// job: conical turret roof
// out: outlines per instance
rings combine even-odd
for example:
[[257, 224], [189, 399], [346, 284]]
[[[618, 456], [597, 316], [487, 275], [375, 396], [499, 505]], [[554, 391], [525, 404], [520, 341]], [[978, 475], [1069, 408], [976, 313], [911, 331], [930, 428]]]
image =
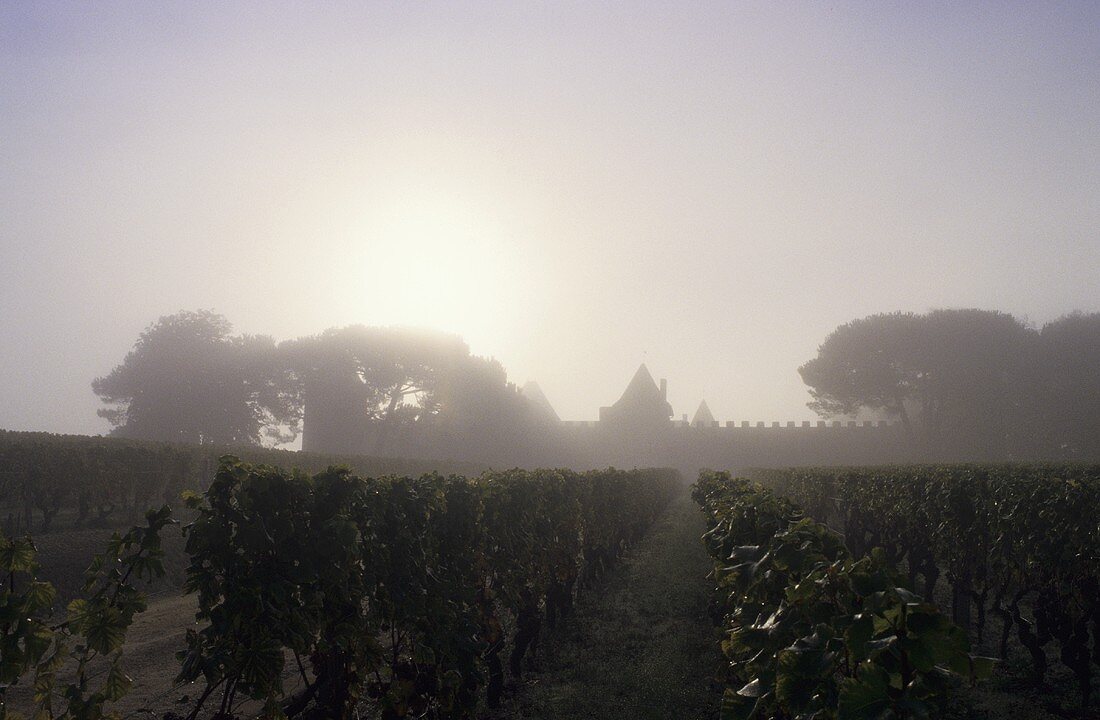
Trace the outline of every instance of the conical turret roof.
[[521, 394], [527, 401], [529, 406], [536, 417], [543, 420], [555, 422], [560, 422], [560, 418], [537, 383], [533, 381], [528, 381], [521, 389]]
[[616, 423], [655, 425], [666, 423], [672, 414], [672, 409], [665, 397], [662, 387], [658, 387], [645, 364], [641, 364], [619, 399], [611, 407], [601, 408], [601, 419]]
[[614, 406], [630, 405], [639, 402], [650, 402], [654, 398], [659, 396], [660, 390], [643, 362], [639, 367], [620, 398]]
[[708, 427], [712, 426], [714, 422], [714, 418], [705, 400], [702, 400], [696, 411], [691, 422], [692, 427]]

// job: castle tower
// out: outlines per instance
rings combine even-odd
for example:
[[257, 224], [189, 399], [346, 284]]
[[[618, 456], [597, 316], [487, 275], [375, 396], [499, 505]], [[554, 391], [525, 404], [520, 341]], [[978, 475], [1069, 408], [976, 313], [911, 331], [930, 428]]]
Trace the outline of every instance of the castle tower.
[[691, 427], [712, 427], [715, 422], [714, 418], [705, 400], [702, 400], [691, 421]]
[[639, 367], [618, 401], [610, 406], [600, 408], [600, 422], [625, 427], [654, 427], [667, 426], [673, 414], [672, 409], [667, 400], [667, 383], [663, 378], [659, 387], [643, 362]]
[[538, 384], [534, 381], [529, 381], [521, 388], [520, 393], [526, 400], [535, 418], [542, 423], [554, 425], [560, 424], [560, 418]]

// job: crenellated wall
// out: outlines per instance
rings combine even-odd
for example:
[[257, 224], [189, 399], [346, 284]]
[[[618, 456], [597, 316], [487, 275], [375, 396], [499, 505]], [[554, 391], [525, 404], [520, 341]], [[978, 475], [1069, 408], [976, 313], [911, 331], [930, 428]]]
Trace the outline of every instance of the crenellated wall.
[[689, 469], [704, 467], [729, 468], [805, 465], [854, 465], [905, 462], [913, 459], [902, 424], [883, 421], [754, 422], [746, 421], [713, 422], [710, 426], [694, 426], [683, 421], [669, 422], [665, 427], [644, 433], [626, 432], [622, 429], [590, 421], [562, 422], [560, 430], [568, 440], [566, 445], [575, 449], [578, 455], [597, 465], [612, 464], [630, 465], [651, 463]]
[[671, 410], [665, 398], [666, 384], [655, 384], [643, 364], [618, 403], [602, 410], [600, 421], [559, 421], [553, 413], [532, 414], [526, 423], [495, 423], [491, 430], [470, 421], [447, 420], [436, 417], [421, 422], [393, 425], [368, 419], [361, 384], [355, 376], [324, 369], [307, 378], [302, 448], [308, 451], [481, 463], [495, 467], [565, 466], [574, 468], [656, 466], [674, 467], [693, 473], [701, 467], [735, 470], [739, 468], [802, 465], [859, 465], [914, 461], [901, 424], [888, 422], [814, 422], [712, 421], [692, 423], [668, 420]]
[[800, 422], [726, 422], [703, 427], [672, 421], [659, 425], [624, 426], [598, 421], [566, 421], [517, 432], [508, 437], [487, 436], [476, 429], [439, 426], [407, 426], [387, 432], [383, 438], [370, 424], [351, 434], [347, 423], [319, 424], [329, 432], [340, 429], [329, 438], [316, 429], [306, 431], [310, 451], [361, 452], [413, 458], [481, 462], [497, 467], [569, 466], [575, 468], [605, 467], [670, 466], [693, 472], [702, 467], [729, 469], [775, 466], [879, 464], [912, 460], [901, 424], [882, 422]]

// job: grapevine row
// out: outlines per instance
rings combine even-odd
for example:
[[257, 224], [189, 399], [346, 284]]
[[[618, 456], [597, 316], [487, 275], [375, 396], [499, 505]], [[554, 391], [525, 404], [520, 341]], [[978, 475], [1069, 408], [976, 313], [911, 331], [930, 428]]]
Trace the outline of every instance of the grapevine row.
[[216, 468], [218, 457], [229, 453], [253, 462], [302, 467], [317, 472], [332, 464], [346, 465], [365, 475], [418, 474], [437, 468], [477, 475], [481, 467], [459, 463], [431, 463], [410, 460], [300, 453], [256, 447], [224, 447], [208, 445], [189, 445], [118, 438], [59, 435], [37, 432], [0, 431], [0, 522], [10, 536], [25, 532], [50, 532], [63, 516], [71, 526], [120, 526], [134, 521], [150, 505], [175, 502], [183, 490], [201, 490]]
[[[677, 490], [678, 474], [666, 470], [574, 472], [555, 470], [491, 472], [474, 479], [454, 476], [360, 478], [337, 466], [315, 474], [250, 464], [227, 456], [204, 494], [186, 495], [196, 519], [184, 528], [189, 565], [186, 590], [198, 594], [197, 626], [187, 632], [178, 681], [200, 686], [188, 717], [212, 712], [223, 719], [240, 716], [349, 718], [364, 710], [386, 719], [412, 717], [469, 718], [481, 702], [499, 704], [506, 670], [519, 677], [544, 628], [572, 612], [575, 596], [594, 583], [637, 541]], [[36, 688], [35, 705], [46, 717], [102, 718], [103, 708], [125, 691], [125, 676], [118, 671], [91, 711], [53, 710], [58, 695], [44, 679], [56, 676], [62, 657], [43, 647], [53, 593], [36, 580], [31, 542], [4, 538], [0, 558], [12, 577], [8, 601], [22, 603], [0, 614], [0, 642], [19, 651], [20, 665], [5, 666], [7, 685], [27, 675]], [[144, 604], [125, 571], [109, 576], [124, 592], [108, 589], [107, 597], [133, 598], [126, 614], [100, 604], [101, 654], [119, 653], [130, 620]], [[144, 572], [159, 572], [159, 534], [169, 517], [163, 510], [155, 528], [126, 536], [148, 551], [144, 559], [115, 560]], [[25, 615], [27, 620], [5, 624], [2, 617]], [[86, 606], [69, 606], [70, 615]]]
[[715, 563], [714, 573], [719, 619], [723, 632], [722, 649], [728, 660], [722, 704], [722, 720], [757, 718], [761, 720], [809, 719], [908, 718], [936, 716], [951, 688], [963, 678], [973, 680], [989, 673], [991, 661], [971, 655], [968, 637], [933, 605], [911, 592], [883, 551], [876, 549], [866, 556], [849, 553], [841, 537], [823, 524], [805, 517], [797, 504], [752, 482], [722, 473], [702, 472], [692, 494], [706, 514], [708, 529], [703, 539]]
[[924, 594], [931, 597], [944, 579], [949, 587], [954, 620], [983, 641], [991, 615], [1000, 618], [999, 655], [1004, 658], [1013, 635], [1029, 656], [1036, 681], [1043, 681], [1054, 655], [1074, 674], [1084, 704], [1088, 706], [1095, 665], [1100, 664], [1100, 467], [1083, 465], [1037, 465], [1005, 464], [768, 470], [754, 471], [753, 476], [807, 508], [811, 515], [842, 530], [849, 548], [858, 553], [872, 546], [882, 547], [891, 562], [906, 562], [911, 583], [922, 582]]

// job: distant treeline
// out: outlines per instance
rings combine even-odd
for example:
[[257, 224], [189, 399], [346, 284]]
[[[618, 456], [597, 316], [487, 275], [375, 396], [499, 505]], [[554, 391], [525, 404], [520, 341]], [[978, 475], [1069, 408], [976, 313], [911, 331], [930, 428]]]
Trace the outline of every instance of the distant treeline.
[[68, 526], [116, 526], [132, 522], [149, 506], [162, 503], [178, 506], [181, 491], [204, 489], [213, 476], [219, 456], [231, 454], [252, 462], [319, 472], [332, 465], [344, 465], [365, 476], [414, 475], [435, 471], [479, 475], [485, 468], [478, 464], [444, 461], [425, 461], [359, 456], [322, 455], [242, 445], [191, 444], [0, 430], [0, 521], [8, 535], [34, 530], [49, 531], [60, 516]]
[[112, 424], [114, 436], [201, 444], [258, 445], [264, 441], [282, 443], [293, 441], [301, 431], [307, 402], [339, 403], [351, 424], [376, 424], [377, 443], [366, 449], [373, 454], [385, 454], [386, 438], [410, 425], [476, 427], [480, 436], [519, 437], [538, 420], [499, 362], [471, 355], [468, 347], [457, 335], [403, 328], [351, 326], [276, 344], [270, 336], [232, 335], [232, 327], [225, 317], [205, 310], [162, 317], [145, 330], [123, 362], [91, 385], [105, 405], [98, 413]]
[[[279, 343], [266, 336], [233, 335], [226, 318], [203, 310], [162, 317], [145, 330], [123, 362], [93, 384], [116, 436], [198, 444], [243, 445], [291, 441], [304, 431], [303, 447], [384, 455], [426, 456], [446, 447], [445, 455], [501, 465], [574, 465], [590, 455], [605, 464], [615, 446], [581, 447], [561, 431], [551, 410], [526, 400], [497, 361], [471, 355], [468, 346], [456, 335], [400, 328], [349, 326]], [[1037, 328], [1004, 313], [972, 309], [872, 315], [840, 326], [823, 341], [817, 356], [798, 369], [813, 399], [809, 406], [824, 417], [867, 416], [900, 420], [908, 440], [908, 451], [889, 454], [920, 461], [1032, 459], [1100, 459], [1100, 314], [1072, 314]], [[775, 465], [798, 463], [799, 454], [778, 449]], [[695, 451], [669, 441], [669, 459]], [[814, 456], [854, 459], [851, 453], [823, 449]], [[702, 460], [684, 457], [685, 467]]]
[[1031, 458], [1100, 459], [1100, 314], [1071, 314], [1036, 329], [1006, 313], [966, 309], [933, 311], [926, 314], [900, 313], [874, 315], [842, 325], [826, 338], [816, 357], [798, 369], [815, 400], [809, 406], [824, 416], [852, 415], [867, 411], [902, 421], [917, 458], [925, 460], [948, 458], [992, 459]]

